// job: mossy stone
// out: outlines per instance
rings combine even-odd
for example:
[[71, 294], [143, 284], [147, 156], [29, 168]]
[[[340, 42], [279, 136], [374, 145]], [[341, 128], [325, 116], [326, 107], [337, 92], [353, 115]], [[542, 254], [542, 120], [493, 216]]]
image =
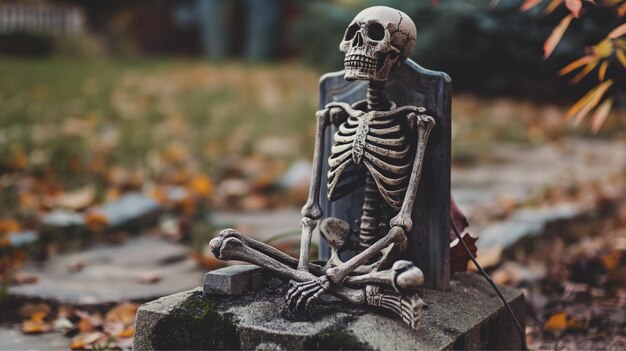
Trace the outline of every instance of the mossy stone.
[[192, 349], [229, 350], [240, 349], [240, 338], [230, 315], [218, 313], [214, 304], [203, 298], [201, 292], [196, 292], [185, 301], [167, 318], [160, 320], [155, 327], [153, 334], [155, 338], [152, 346], [156, 349]]

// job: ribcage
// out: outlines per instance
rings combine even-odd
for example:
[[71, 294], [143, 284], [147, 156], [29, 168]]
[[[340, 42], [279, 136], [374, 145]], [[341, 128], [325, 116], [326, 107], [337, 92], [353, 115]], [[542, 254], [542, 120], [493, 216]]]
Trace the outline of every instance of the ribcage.
[[334, 134], [334, 142], [329, 159], [328, 186], [329, 191], [328, 196], [331, 201], [338, 199], [348, 194], [363, 184], [366, 170], [371, 174], [383, 199], [395, 210], [400, 209], [410, 176], [411, 161], [413, 157], [411, 141], [407, 137], [407, 126], [406, 119], [403, 114], [397, 114], [379, 113], [372, 111], [358, 116], [351, 116], [339, 126], [339, 130]]

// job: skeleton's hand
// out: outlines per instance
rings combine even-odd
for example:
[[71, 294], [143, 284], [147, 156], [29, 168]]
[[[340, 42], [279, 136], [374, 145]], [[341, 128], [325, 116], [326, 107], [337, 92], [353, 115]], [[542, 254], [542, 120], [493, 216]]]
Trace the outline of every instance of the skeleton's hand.
[[286, 296], [288, 310], [294, 314], [298, 314], [308, 310], [310, 303], [316, 300], [330, 288], [331, 284], [330, 280], [325, 275], [320, 277], [306, 282], [292, 283]]

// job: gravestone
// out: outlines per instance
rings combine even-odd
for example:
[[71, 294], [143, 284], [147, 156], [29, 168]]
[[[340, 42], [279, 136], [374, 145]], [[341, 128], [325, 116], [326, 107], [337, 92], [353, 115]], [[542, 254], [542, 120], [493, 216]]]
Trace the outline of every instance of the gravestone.
[[[451, 127], [451, 103], [452, 85], [450, 77], [445, 73], [425, 69], [408, 58], [403, 66], [391, 72], [386, 88], [388, 98], [399, 106], [423, 106], [433, 112], [437, 124], [430, 134], [413, 214], [414, 227], [408, 235], [408, 246], [405, 252], [406, 257], [424, 272], [425, 287], [444, 290], [449, 287], [450, 267], [450, 221]], [[368, 83], [364, 81], [346, 81], [343, 70], [323, 75], [320, 81], [320, 108], [331, 102], [338, 101], [352, 103], [366, 98]], [[343, 198], [332, 202], [327, 199], [327, 181], [328, 163], [324, 161], [322, 172], [323, 176], [320, 200], [324, 216], [340, 218], [353, 226], [360, 217], [363, 188]], [[332, 136], [338, 129], [331, 124], [325, 131], [327, 140], [322, 159], [327, 161], [332, 145]], [[322, 239], [320, 257], [323, 261], [328, 259], [330, 254], [329, 248]]]

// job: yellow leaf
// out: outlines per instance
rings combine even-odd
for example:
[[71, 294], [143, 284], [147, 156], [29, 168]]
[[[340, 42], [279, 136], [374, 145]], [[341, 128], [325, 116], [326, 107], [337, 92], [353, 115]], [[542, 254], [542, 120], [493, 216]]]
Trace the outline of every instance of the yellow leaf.
[[520, 6], [521, 11], [527, 11], [536, 6], [542, 2], [542, 0], [525, 0], [521, 7]]
[[620, 62], [625, 69], [626, 67], [626, 55], [624, 52], [624, 51], [618, 49], [615, 53], [617, 58]]
[[545, 329], [551, 331], [562, 331], [566, 329], [567, 327], [567, 315], [563, 312], [559, 312], [554, 314], [553, 314], [548, 320], [545, 325]]
[[572, 62], [558, 72], [561, 76], [565, 75], [578, 68], [590, 62], [592, 58], [592, 56], [588, 55], [580, 58]]
[[603, 82], [609, 62], [608, 61], [604, 61], [601, 65], [598, 72], [598, 79]]
[[605, 58], [609, 56], [613, 53], [614, 46], [612, 42], [610, 40], [606, 39], [605, 39], [593, 47], [593, 55], [597, 57], [596, 58], [600, 59], [601, 58]]
[[547, 39], [544, 44], [544, 59], [547, 59], [552, 53], [558, 44], [573, 18], [573, 14], [569, 14], [563, 18], [559, 24], [555, 27], [551, 34]]
[[591, 129], [593, 133], [597, 133], [604, 123], [610, 112], [612, 107], [613, 101], [610, 97], [602, 103], [596, 110], [591, 120]]
[[626, 35], [626, 23], [624, 23], [611, 31], [608, 35], [607, 38], [612, 39], [616, 39], [622, 36]]
[[587, 65], [584, 69], [580, 71], [577, 75], [572, 78], [571, 83], [574, 84], [578, 83], [583, 78], [595, 68], [598, 63], [598, 60], [594, 58]]
[[570, 118], [575, 116], [575, 124], [579, 124], [581, 122], [591, 109], [593, 109], [599, 102], [608, 88], [612, 85], [613, 81], [612, 80], [608, 80], [595, 87], [586, 95], [567, 111], [566, 118]]
[[565, 4], [568, 9], [575, 18], [578, 18], [580, 14], [580, 11], [582, 7], [582, 1], [580, 0], [565, 0]]
[[557, 7], [561, 4], [562, 0], [552, 0], [548, 6], [546, 7], [545, 12], [548, 14], [552, 13]]

